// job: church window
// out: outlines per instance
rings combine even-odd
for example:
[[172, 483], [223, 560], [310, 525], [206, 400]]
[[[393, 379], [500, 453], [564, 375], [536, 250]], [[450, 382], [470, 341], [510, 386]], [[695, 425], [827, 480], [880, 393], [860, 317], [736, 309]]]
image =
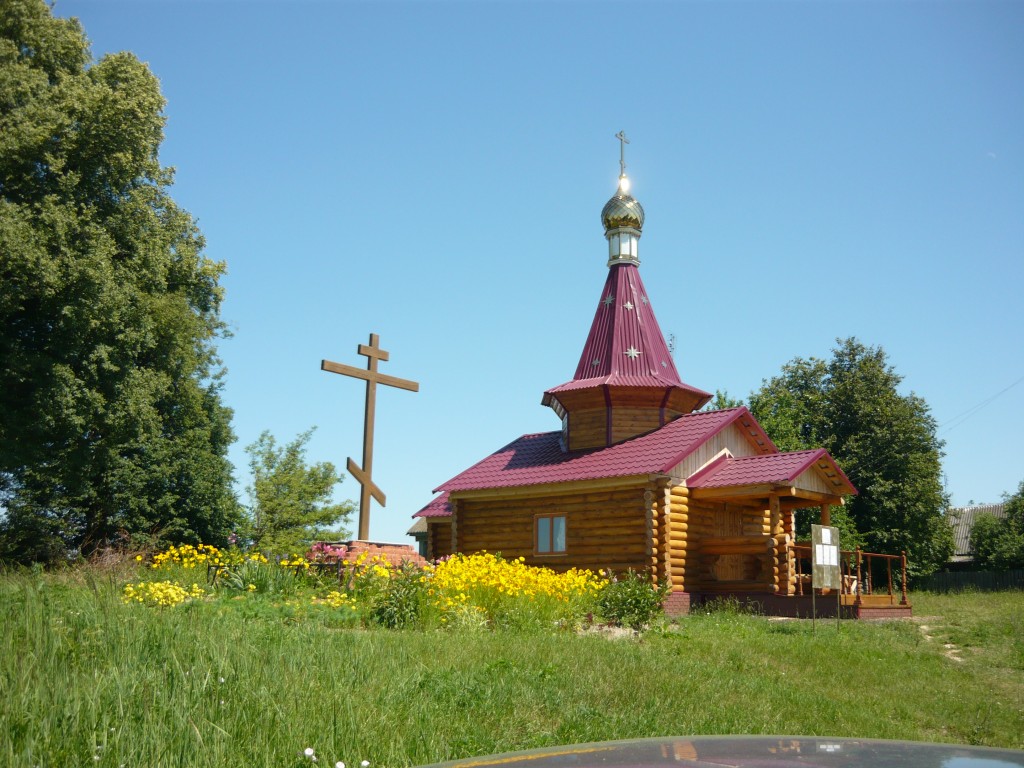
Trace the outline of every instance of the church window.
[[535, 546], [537, 554], [556, 554], [566, 552], [566, 515], [537, 515], [535, 519]]

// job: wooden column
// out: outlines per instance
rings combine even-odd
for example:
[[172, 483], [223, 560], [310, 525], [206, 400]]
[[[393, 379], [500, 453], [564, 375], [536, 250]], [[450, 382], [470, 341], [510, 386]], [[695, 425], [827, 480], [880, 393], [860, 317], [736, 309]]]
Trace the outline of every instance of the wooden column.
[[450, 533], [451, 535], [451, 554], [455, 554], [459, 552], [457, 534], [457, 521], [460, 505], [458, 501], [454, 499], [450, 501], [451, 515]]
[[655, 496], [653, 489], [649, 487], [643, 493], [645, 516], [646, 542], [646, 551], [647, 561], [650, 568], [650, 575], [652, 580], [656, 585], [658, 577], [657, 568], [652, 560], [656, 558], [657, 550], [658, 523], [654, 504]]
[[660, 488], [661, 504], [661, 544], [662, 550], [660, 559], [661, 565], [661, 575], [671, 587], [672, 575], [672, 562], [670, 550], [672, 540], [670, 527], [671, 521], [671, 482], [667, 479]]
[[827, 503], [822, 503], [820, 509], [821, 509], [820, 520], [820, 525], [825, 526], [831, 526], [830, 515], [830, 509], [831, 505]]
[[769, 498], [769, 504], [771, 540], [771, 553], [772, 591], [777, 593], [780, 589], [780, 583], [786, 580], [788, 590], [788, 579], [783, 579], [784, 572], [784, 558], [780, 556], [780, 535], [784, 533], [781, 515], [780, 501], [778, 495], [772, 494]]
[[770, 524], [771, 535], [774, 536], [783, 533], [782, 524], [780, 502], [777, 495], [772, 494], [769, 498]]

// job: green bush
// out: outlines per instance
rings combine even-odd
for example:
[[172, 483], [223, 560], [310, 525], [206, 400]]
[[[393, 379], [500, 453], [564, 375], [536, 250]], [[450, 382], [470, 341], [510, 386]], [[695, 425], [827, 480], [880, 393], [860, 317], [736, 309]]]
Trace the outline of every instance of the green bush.
[[413, 626], [419, 619], [424, 598], [424, 588], [421, 580], [422, 572], [419, 568], [404, 562], [401, 567], [394, 570], [391, 576], [376, 595], [370, 615], [374, 623], [389, 629], [397, 629]]
[[627, 627], [635, 631], [639, 631], [649, 624], [663, 612], [663, 602], [668, 593], [669, 583], [653, 584], [648, 574], [634, 572], [631, 568], [623, 577], [613, 577], [609, 584], [602, 590], [598, 599], [598, 610], [603, 619], [617, 626]]
[[275, 564], [247, 560], [239, 564], [231, 566], [220, 574], [217, 582], [229, 590], [289, 596], [295, 594], [299, 586], [299, 577], [291, 569], [283, 568]]
[[719, 596], [700, 604], [691, 612], [697, 614], [725, 616], [756, 615], [761, 615], [761, 607], [759, 603], [741, 601], [734, 596]]

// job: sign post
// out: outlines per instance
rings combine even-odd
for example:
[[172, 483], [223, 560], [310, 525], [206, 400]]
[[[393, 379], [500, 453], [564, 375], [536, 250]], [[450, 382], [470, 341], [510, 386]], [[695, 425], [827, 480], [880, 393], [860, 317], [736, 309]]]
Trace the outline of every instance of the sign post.
[[839, 529], [830, 526], [812, 525], [812, 628], [816, 619], [816, 589], [823, 588], [835, 589], [837, 596], [837, 627], [838, 629], [841, 609], [841, 600], [842, 580], [840, 564]]

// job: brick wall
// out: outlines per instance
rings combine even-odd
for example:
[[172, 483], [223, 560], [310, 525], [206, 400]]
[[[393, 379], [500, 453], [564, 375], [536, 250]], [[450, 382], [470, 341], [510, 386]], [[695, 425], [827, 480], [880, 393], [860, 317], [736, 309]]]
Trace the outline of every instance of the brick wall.
[[399, 566], [404, 562], [408, 562], [418, 566], [426, 565], [427, 560], [420, 556], [413, 545], [383, 543], [356, 540], [347, 542], [332, 543], [336, 546], [342, 546], [346, 548], [346, 553], [342, 556], [351, 563], [363, 554], [367, 552], [367, 562], [375, 557], [382, 556], [393, 566]]

